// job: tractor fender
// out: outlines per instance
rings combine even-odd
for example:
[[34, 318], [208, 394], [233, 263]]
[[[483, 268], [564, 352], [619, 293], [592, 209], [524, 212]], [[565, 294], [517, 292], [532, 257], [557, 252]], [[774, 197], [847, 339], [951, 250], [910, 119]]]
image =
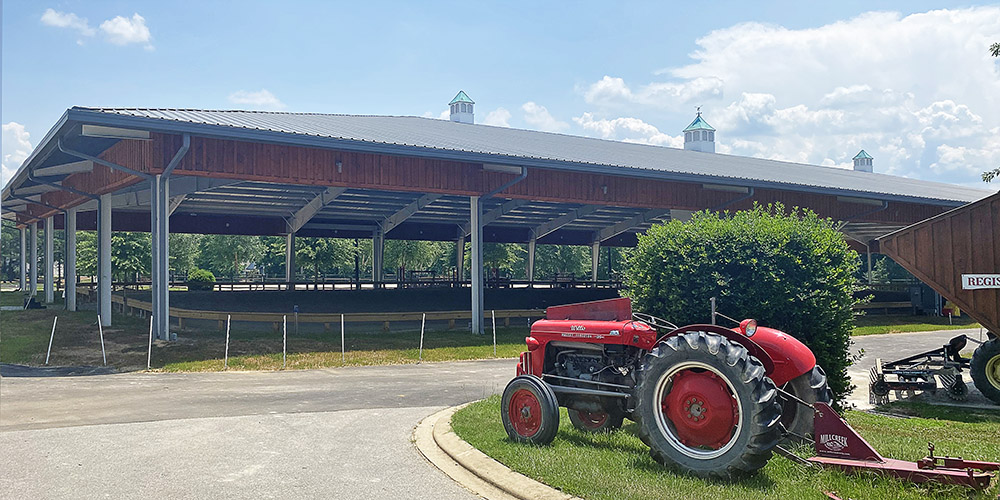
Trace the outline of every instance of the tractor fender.
[[662, 336], [659, 340], [661, 341], [667, 338], [686, 333], [693, 332], [703, 332], [715, 334], [725, 337], [728, 340], [739, 344], [746, 348], [750, 355], [756, 358], [761, 362], [765, 369], [765, 373], [779, 386], [785, 382], [779, 383], [771, 377], [776, 367], [769, 353], [760, 345], [753, 340], [735, 331], [715, 325], [705, 324], [695, 324], [681, 327]]
[[793, 379], [811, 371], [816, 365], [816, 358], [810, 349], [797, 339], [779, 330], [765, 327], [758, 326], [752, 340], [766, 352], [774, 364], [774, 373], [769, 373], [770, 377], [775, 384], [780, 387]]

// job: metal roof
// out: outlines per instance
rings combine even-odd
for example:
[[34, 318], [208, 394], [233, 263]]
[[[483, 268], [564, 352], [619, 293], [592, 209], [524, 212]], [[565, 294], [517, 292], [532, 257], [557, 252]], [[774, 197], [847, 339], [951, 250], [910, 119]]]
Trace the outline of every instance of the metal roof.
[[361, 151], [433, 157], [473, 162], [499, 163], [691, 182], [714, 182], [735, 185], [795, 190], [827, 194], [859, 194], [881, 199], [953, 206], [983, 198], [993, 191], [875, 173], [740, 156], [707, 153], [664, 147], [494, 126], [461, 124], [443, 120], [408, 116], [371, 116], [273, 112], [122, 108], [74, 108], [67, 111], [64, 122], [95, 123], [171, 133], [180, 133]]
[[854, 160], [861, 159], [873, 159], [873, 157], [864, 150], [863, 149], [853, 158]]

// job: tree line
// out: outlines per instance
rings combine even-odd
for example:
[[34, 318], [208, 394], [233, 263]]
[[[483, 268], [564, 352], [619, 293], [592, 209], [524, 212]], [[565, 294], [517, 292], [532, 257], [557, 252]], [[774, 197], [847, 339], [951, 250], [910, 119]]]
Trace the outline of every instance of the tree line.
[[[170, 268], [173, 275], [185, 275], [193, 269], [205, 269], [222, 279], [285, 275], [285, 237], [276, 236], [171, 234], [170, 240]], [[361, 280], [372, 277], [372, 240], [362, 239], [297, 237], [295, 241], [295, 262], [297, 278], [308, 281], [324, 275], [353, 277], [356, 267]], [[455, 242], [386, 240], [383, 255], [384, 271], [390, 275], [398, 272], [421, 271], [444, 277], [454, 276], [457, 259]], [[151, 239], [149, 233], [115, 231], [112, 235], [112, 274], [115, 281], [131, 282], [148, 279], [150, 272]], [[534, 276], [540, 280], [569, 275], [589, 280], [591, 265], [591, 248], [582, 246], [537, 245]], [[515, 279], [527, 279], [527, 244], [485, 243], [483, 252], [485, 272]], [[4, 220], [2, 230], [0, 274], [6, 280], [16, 279], [19, 265], [19, 233], [12, 221]], [[77, 238], [77, 267], [79, 276], [92, 276], [97, 274], [97, 240], [95, 231], [79, 231]], [[614, 275], [623, 257], [624, 248], [602, 248], [598, 279], [609, 279], [608, 260], [610, 256]], [[63, 262], [64, 232], [58, 229], [54, 236], [54, 259], [58, 265]], [[471, 276], [471, 245], [467, 242], [464, 257], [465, 277]], [[39, 230], [39, 258], [42, 258], [43, 232]]]

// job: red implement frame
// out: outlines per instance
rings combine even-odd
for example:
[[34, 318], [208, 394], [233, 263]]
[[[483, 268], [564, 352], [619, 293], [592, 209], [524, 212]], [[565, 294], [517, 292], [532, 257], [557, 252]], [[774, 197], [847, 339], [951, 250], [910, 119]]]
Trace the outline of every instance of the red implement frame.
[[838, 468], [847, 472], [871, 471], [918, 483], [933, 482], [964, 485], [972, 488], [985, 489], [989, 486], [992, 475], [984, 471], [1000, 471], [1000, 463], [976, 461], [969, 461], [954, 457], [937, 457], [933, 455], [933, 445], [929, 445], [930, 455], [916, 462], [911, 462], [883, 457], [828, 405], [818, 401], [814, 406], [815, 445], [818, 456], [807, 459], [811, 462], [827, 467]]

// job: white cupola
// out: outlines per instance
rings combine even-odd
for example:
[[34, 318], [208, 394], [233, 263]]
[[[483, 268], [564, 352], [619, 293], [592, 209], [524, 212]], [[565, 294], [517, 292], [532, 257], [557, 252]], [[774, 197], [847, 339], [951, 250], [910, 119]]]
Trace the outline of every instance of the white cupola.
[[460, 91], [449, 104], [450, 108], [450, 120], [455, 122], [474, 124], [474, 112], [473, 108], [475, 103], [464, 91]]
[[853, 169], [856, 171], [873, 172], [873, 157], [863, 150], [861, 150], [853, 159]]
[[697, 151], [715, 153], [715, 130], [702, 118], [700, 108], [698, 106], [696, 119], [686, 128], [683, 130], [684, 136], [684, 149]]

